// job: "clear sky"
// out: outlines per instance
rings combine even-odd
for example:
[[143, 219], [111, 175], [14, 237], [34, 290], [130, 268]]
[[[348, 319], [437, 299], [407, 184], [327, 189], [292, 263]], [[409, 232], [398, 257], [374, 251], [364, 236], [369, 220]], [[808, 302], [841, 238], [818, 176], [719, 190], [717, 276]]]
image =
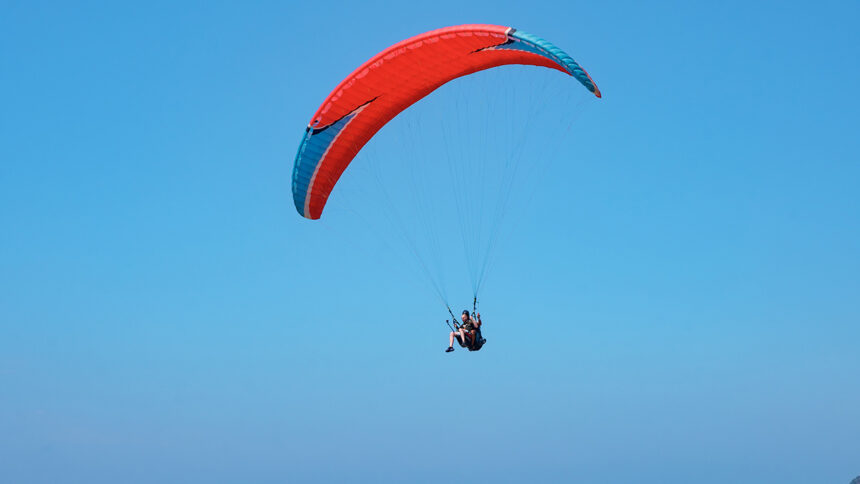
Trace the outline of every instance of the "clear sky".
[[[0, 477], [14, 483], [309, 482], [848, 483], [860, 473], [860, 98], [860, 4], [854, 1], [822, 2], [270, 2], [6, 2], [0, 11]], [[480, 353], [446, 353], [445, 309], [421, 281], [390, 262], [385, 247], [344, 243], [343, 228], [303, 220], [293, 208], [289, 179], [298, 142], [310, 116], [332, 87], [360, 63], [394, 42], [430, 29], [464, 23], [506, 24], [539, 35], [569, 52], [587, 68], [605, 95], [589, 104], [569, 136], [531, 210], [503, 246], [482, 298], [488, 344]], [[456, 310], [471, 303], [465, 291], [452, 297]]]

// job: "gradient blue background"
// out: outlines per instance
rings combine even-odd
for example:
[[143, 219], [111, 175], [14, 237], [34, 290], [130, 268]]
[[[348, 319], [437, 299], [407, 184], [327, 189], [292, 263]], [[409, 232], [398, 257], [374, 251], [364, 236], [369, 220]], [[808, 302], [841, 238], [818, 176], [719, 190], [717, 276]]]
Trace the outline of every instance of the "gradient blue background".
[[[46, 3], [5, 1], [0, 8], [0, 479], [10, 483], [333, 482], [847, 483], [860, 472], [860, 98], [860, 5], [856, 2], [328, 2]], [[592, 75], [606, 96], [590, 108], [577, 145], [581, 162], [562, 166], [538, 203], [569, 206], [571, 210], [538, 212], [511, 240], [484, 304], [491, 341], [482, 353], [444, 355], [439, 303], [294, 213], [289, 186], [292, 160], [304, 126], [322, 98], [352, 68], [389, 44], [434, 27], [477, 22], [511, 25], [540, 35], [570, 52]], [[524, 320], [554, 336], [543, 340], [523, 336]], [[333, 329], [325, 345], [311, 336], [320, 327]], [[403, 338], [394, 346], [382, 336], [394, 330]], [[479, 421], [475, 431], [461, 425], [470, 415]]]

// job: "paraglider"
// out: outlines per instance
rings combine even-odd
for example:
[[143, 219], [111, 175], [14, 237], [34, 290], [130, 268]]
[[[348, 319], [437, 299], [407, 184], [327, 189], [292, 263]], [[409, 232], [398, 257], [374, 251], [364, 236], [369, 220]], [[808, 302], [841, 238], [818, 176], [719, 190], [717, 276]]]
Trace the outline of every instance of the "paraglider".
[[[347, 168], [362, 149], [386, 124], [418, 101], [452, 80], [496, 67], [510, 65], [528, 65], [550, 68], [571, 76], [596, 97], [602, 94], [587, 72], [565, 52], [544, 39], [509, 27], [480, 24], [469, 24], [438, 29], [415, 36], [395, 44], [369, 59], [338, 84], [315, 112], [304, 133], [296, 155], [292, 173], [292, 193], [296, 211], [307, 219], [319, 219], [335, 186]], [[461, 316], [462, 324], [458, 324], [442, 291], [435, 287], [451, 315], [454, 326], [450, 334], [448, 352], [453, 351], [454, 340], [471, 351], [478, 351], [486, 341], [481, 334], [481, 319], [476, 309], [478, 290], [486, 269], [488, 255], [469, 259], [479, 269], [473, 269], [474, 315], [467, 310]], [[486, 249], [488, 254], [496, 234], [496, 227], [492, 227]], [[464, 246], [471, 246], [465, 235], [464, 231]], [[510, 188], [514, 180], [504, 185]]]
[[455, 319], [454, 323], [454, 328], [449, 335], [449, 345], [445, 351], [447, 353], [454, 351], [453, 344], [455, 338], [460, 346], [466, 348], [470, 351], [479, 351], [487, 341], [482, 335], [481, 329], [482, 323], [480, 313], [475, 313], [473, 318], [468, 310], [464, 310], [461, 315], [462, 324], [458, 324]]

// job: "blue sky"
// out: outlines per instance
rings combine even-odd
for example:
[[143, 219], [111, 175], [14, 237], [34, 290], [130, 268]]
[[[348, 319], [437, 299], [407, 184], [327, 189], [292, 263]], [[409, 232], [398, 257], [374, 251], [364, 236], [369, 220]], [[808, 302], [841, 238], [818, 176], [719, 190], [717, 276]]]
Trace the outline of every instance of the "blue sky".
[[[464, 482], [475, 477], [485, 482], [846, 483], [860, 473], [860, 352], [860, 137], [859, 5], [855, 2], [439, 2], [341, 3], [162, 2], [145, 4], [4, 2], [0, 16], [0, 471], [11, 482]], [[346, 227], [303, 220], [294, 211], [290, 190], [292, 161], [305, 124], [330, 89], [360, 63], [393, 42], [434, 28], [465, 23], [507, 24], [541, 36], [570, 52], [593, 76], [605, 97], [589, 103], [532, 203], [535, 207], [508, 236], [482, 298], [489, 344], [479, 353], [445, 353], [445, 310], [425, 284], [356, 231], [356, 245], [344, 242]], [[549, 117], [564, 118], [562, 107], [550, 106]]]

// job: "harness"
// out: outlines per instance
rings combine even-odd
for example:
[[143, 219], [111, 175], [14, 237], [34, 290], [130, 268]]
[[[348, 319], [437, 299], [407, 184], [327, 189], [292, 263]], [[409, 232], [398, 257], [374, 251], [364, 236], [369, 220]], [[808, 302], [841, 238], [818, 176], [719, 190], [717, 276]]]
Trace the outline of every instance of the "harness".
[[[470, 351], [477, 351], [481, 349], [486, 340], [482, 336], [480, 326], [474, 323], [471, 315], [468, 322], [459, 325], [456, 317], [451, 309], [449, 305], [445, 305], [452, 319], [450, 323], [446, 319], [446, 323], [453, 332], [458, 333], [461, 327], [465, 330], [462, 338], [457, 334], [457, 340], [461, 347], [466, 347]], [[473, 314], [476, 312], [477, 302], [476, 296], [473, 300]], [[453, 328], [451, 325], [453, 322]]]

